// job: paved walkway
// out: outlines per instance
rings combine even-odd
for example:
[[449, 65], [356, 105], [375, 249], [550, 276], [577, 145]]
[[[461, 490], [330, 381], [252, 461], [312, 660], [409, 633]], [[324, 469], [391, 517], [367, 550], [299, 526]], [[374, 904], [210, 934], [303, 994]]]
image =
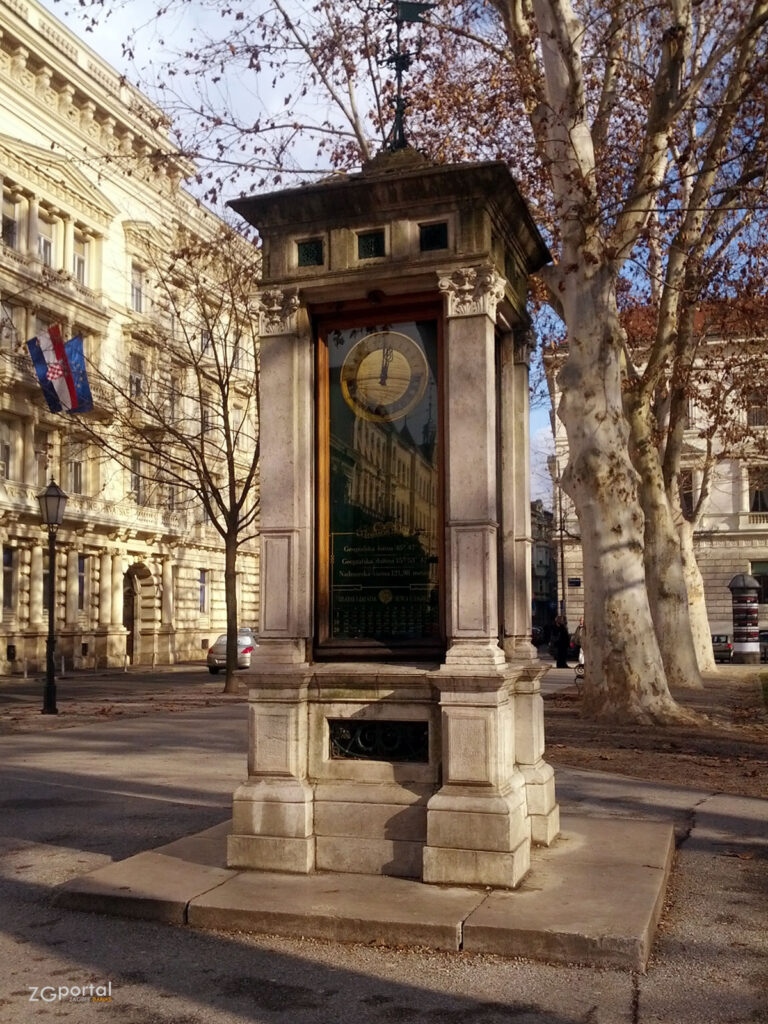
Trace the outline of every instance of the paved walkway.
[[113, 1007], [125, 1024], [333, 1024], [353, 1018], [361, 1024], [510, 1024], [757, 1024], [768, 1019], [767, 916], [768, 801], [727, 797], [701, 789], [655, 785], [599, 773], [559, 769], [556, 782], [564, 815], [595, 821], [650, 818], [673, 823], [678, 845], [668, 902], [647, 974], [606, 967], [559, 966], [494, 956], [337, 943], [308, 938], [255, 936], [241, 932], [217, 932], [85, 913], [54, 906], [52, 895], [73, 878], [215, 826], [228, 819], [231, 793], [244, 774], [246, 738], [245, 707], [238, 704], [1, 737], [0, 783], [0, 1023], [16, 1024], [65, 1013], [79, 1024], [104, 1007], [61, 1005], [58, 989], [112, 984]]

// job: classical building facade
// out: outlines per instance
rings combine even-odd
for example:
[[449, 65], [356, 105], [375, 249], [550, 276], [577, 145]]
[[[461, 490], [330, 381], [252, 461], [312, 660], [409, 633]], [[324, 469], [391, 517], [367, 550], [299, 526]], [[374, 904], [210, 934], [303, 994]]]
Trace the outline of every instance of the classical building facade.
[[[740, 356], [741, 368], [734, 370], [735, 360], [729, 365], [729, 348], [740, 343], [739, 338], [712, 332], [703, 336], [699, 351], [702, 379], [728, 371], [743, 394], [731, 403], [727, 434], [731, 448], [725, 449], [720, 429], [715, 434], [716, 459], [713, 471], [711, 491], [694, 534], [695, 553], [704, 584], [711, 633], [733, 633], [732, 596], [727, 584], [739, 573], [754, 575], [760, 586], [759, 625], [768, 628], [768, 393], [761, 385], [757, 361], [750, 379], [748, 356]], [[552, 535], [558, 569], [558, 599], [573, 628], [584, 613], [583, 566], [579, 527], [573, 504], [560, 486], [560, 475], [567, 465], [568, 447], [565, 429], [554, 412], [551, 417], [556, 451], [549, 464], [553, 482], [553, 506], [557, 523]], [[688, 517], [701, 492], [706, 451], [705, 435], [711, 428], [710, 402], [690, 400], [684, 441], [681, 497], [683, 508]], [[548, 375], [554, 410], [559, 399], [554, 372]]]
[[552, 511], [548, 510], [540, 498], [531, 503], [532, 565], [532, 625], [540, 630], [539, 637], [544, 638], [548, 637], [550, 625], [557, 613], [557, 599], [558, 575], [553, 544], [555, 527], [555, 517]]
[[[0, 672], [34, 670], [44, 664], [47, 592], [46, 540], [35, 495], [53, 476], [69, 496], [64, 522], [58, 532], [55, 590], [56, 660], [75, 667], [164, 663], [201, 658], [225, 624], [223, 542], [198, 503], [150, 480], [137, 460], [108, 458], [79, 416], [48, 412], [24, 342], [57, 322], [66, 338], [82, 334], [87, 359], [95, 367], [125, 367], [128, 380], [115, 382], [131, 397], [158, 360], [168, 335], [143, 243], [174, 222], [199, 237], [218, 225], [179, 185], [191, 169], [172, 149], [162, 131], [163, 118], [144, 97], [35, 1], [0, 3], [0, 168], [2, 196], [0, 379], [0, 541], [3, 562]], [[257, 555], [247, 548], [239, 558], [240, 622], [256, 626], [258, 607]], [[113, 429], [97, 381], [92, 380], [95, 407], [88, 424], [102, 422], [105, 433]]]

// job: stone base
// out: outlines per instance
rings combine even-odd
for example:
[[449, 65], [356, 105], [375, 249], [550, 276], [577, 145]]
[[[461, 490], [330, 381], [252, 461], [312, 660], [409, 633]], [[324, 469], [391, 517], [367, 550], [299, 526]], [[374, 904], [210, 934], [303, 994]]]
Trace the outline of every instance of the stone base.
[[315, 846], [313, 837], [312, 790], [310, 786], [293, 780], [258, 780], [240, 786], [234, 793], [232, 833], [228, 840], [227, 859], [229, 867], [300, 873], [311, 872], [315, 867]]
[[464, 669], [475, 671], [486, 671], [490, 669], [504, 669], [506, 662], [504, 651], [495, 643], [490, 643], [479, 641], [466, 641], [453, 643], [446, 653], [442, 670], [452, 672]]
[[423, 882], [437, 884], [480, 886], [513, 889], [520, 884], [530, 869], [530, 843], [526, 838], [514, 851], [504, 852], [426, 847], [423, 852]]
[[555, 804], [546, 814], [530, 814], [531, 830], [531, 840], [535, 845], [550, 846], [560, 833], [560, 818], [559, 805]]
[[272, 665], [277, 667], [292, 666], [306, 666], [308, 662], [307, 642], [300, 639], [280, 639], [265, 637], [261, 634], [258, 639], [258, 646], [254, 648], [251, 660], [251, 671], [265, 672]]
[[121, 625], [96, 631], [92, 634], [94, 646], [93, 650], [97, 668], [122, 668], [125, 663], [127, 630]]
[[422, 853], [427, 833], [427, 801], [433, 790], [432, 786], [413, 783], [402, 785], [391, 783], [370, 784], [346, 782], [318, 784], [315, 791], [314, 826], [317, 848], [317, 870], [389, 875], [399, 877], [420, 878]]
[[227, 839], [227, 866], [232, 869], [244, 868], [265, 871], [275, 871], [299, 874], [308, 874], [313, 871], [315, 864], [315, 846], [314, 839], [231, 834]]

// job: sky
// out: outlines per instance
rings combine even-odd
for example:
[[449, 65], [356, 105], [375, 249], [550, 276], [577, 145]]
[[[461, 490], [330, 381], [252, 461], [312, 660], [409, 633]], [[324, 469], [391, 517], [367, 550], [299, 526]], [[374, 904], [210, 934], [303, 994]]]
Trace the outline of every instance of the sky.
[[[157, 8], [156, 0], [131, 0], [120, 9], [113, 5], [115, 12], [111, 17], [101, 17], [92, 31], [87, 31], [82, 6], [75, 0], [40, 0], [42, 5], [67, 25], [69, 29], [119, 72], [133, 82], [137, 81], [136, 66], [122, 54], [126, 35], [124, 27], [125, 19], [129, 15], [133, 26], [148, 22]], [[553, 450], [549, 408], [536, 408], [531, 411], [530, 422], [531, 454], [531, 500], [541, 499], [549, 509], [552, 505], [553, 488], [546, 466], [546, 458]], [[176, 18], [168, 37], [188, 35], [195, 27], [195, 4], [190, 3], [182, 19]], [[154, 46], [159, 48], [159, 38], [154, 29], [148, 28], [141, 34], [142, 44], [138, 65], [150, 63]], [[87, 17], [99, 16], [101, 10], [97, 7], [88, 10]]]

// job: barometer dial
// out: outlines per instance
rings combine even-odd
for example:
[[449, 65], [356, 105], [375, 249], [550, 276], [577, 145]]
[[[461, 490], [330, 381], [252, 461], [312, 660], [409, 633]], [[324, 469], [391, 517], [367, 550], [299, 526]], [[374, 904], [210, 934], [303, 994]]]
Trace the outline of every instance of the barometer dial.
[[344, 399], [358, 417], [379, 422], [390, 422], [405, 417], [418, 403], [424, 394], [428, 381], [428, 365], [423, 351], [413, 339], [399, 332], [383, 331], [367, 335], [353, 346], [341, 367], [341, 386]]

